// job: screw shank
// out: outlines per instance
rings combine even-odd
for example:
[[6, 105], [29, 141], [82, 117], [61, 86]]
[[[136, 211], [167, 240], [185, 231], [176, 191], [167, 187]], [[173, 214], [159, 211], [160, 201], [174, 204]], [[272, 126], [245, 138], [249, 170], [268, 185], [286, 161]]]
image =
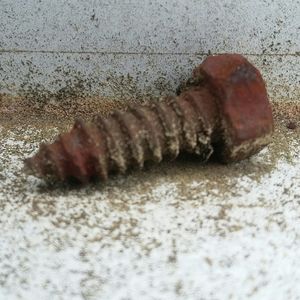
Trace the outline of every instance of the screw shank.
[[126, 112], [116, 111], [106, 118], [99, 116], [93, 124], [87, 125], [77, 121], [71, 131], [58, 137], [54, 143], [49, 145], [43, 145], [35, 156], [26, 161], [27, 166], [39, 177], [54, 177], [64, 180], [73, 177], [82, 182], [88, 182], [93, 176], [98, 176], [103, 180], [107, 179], [108, 175], [115, 172], [122, 173], [133, 167], [142, 168], [146, 161], [159, 162], [164, 158], [175, 159], [182, 150], [198, 154], [202, 160], [207, 160], [212, 152], [212, 142], [214, 131], [218, 124], [217, 111], [214, 98], [205, 87], [189, 89], [177, 97], [171, 98], [166, 101], [147, 105], [131, 106]]

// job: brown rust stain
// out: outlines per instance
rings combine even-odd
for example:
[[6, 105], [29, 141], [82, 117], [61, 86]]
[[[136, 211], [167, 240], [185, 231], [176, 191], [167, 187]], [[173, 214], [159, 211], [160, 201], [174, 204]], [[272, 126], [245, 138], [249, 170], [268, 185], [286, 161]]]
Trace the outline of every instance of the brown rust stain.
[[109, 98], [98, 96], [86, 96], [84, 97], [75, 95], [73, 96], [66, 96], [63, 102], [56, 101], [58, 98], [52, 98], [56, 100], [46, 102], [42, 105], [38, 105], [34, 100], [25, 96], [16, 96], [1, 94], [0, 97], [0, 122], [21, 124], [26, 123], [37, 124], [46, 122], [47, 123], [54, 123], [58, 121], [61, 123], [71, 123], [76, 118], [81, 118], [85, 120], [91, 119], [94, 115], [99, 114], [106, 116], [114, 109], [125, 109], [129, 103], [135, 102], [133, 100], [124, 101], [113, 98]]

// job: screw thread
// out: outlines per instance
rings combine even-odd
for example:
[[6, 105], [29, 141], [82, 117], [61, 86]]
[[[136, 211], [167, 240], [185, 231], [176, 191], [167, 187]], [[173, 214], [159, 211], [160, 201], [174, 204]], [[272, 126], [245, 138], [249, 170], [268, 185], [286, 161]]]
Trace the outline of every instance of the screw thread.
[[217, 111], [213, 97], [205, 87], [189, 89], [177, 97], [170, 98], [166, 101], [148, 105], [130, 106], [126, 112], [116, 111], [106, 118], [100, 116], [89, 126], [78, 120], [70, 132], [59, 136], [54, 143], [48, 145], [42, 144], [38, 153], [26, 161], [27, 166], [39, 177], [53, 176], [64, 180], [73, 176], [84, 183], [94, 176], [98, 176], [103, 180], [107, 179], [109, 173], [114, 172], [124, 173], [128, 168], [135, 167], [142, 168], [145, 161], [160, 162], [164, 157], [172, 159], [176, 158], [181, 151], [186, 151], [198, 154], [202, 160], [206, 160], [211, 156], [213, 134], [218, 122]]

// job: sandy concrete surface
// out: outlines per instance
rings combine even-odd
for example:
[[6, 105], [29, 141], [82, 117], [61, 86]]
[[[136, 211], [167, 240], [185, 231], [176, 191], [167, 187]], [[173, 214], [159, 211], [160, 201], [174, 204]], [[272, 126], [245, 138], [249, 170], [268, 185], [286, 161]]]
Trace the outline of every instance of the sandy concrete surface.
[[[126, 176], [115, 176], [105, 184], [95, 183], [82, 187], [56, 183], [49, 184], [23, 173], [23, 159], [34, 153], [41, 141], [51, 141], [61, 129], [68, 127], [68, 122], [50, 120], [41, 122], [28, 118], [15, 118], [13, 113], [6, 120], [0, 118], [0, 287], [0, 299], [11, 300], [62, 300], [100, 299], [107, 300], [158, 300], [267, 299], [300, 299], [300, 218], [300, 106], [295, 104], [274, 104], [276, 130], [272, 144], [257, 155], [243, 162], [226, 166], [213, 162], [203, 165], [194, 157], [183, 156], [175, 162], [166, 162], [159, 166], [148, 166], [146, 170], [132, 172]], [[297, 129], [288, 129], [286, 125], [293, 121]]]

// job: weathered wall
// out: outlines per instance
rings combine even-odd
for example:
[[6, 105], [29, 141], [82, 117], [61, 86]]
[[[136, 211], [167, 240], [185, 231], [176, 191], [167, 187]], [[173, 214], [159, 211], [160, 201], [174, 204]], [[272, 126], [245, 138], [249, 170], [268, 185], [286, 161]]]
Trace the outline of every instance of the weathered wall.
[[254, 1], [238, 0], [182, 0], [178, 1], [156, 0], [149, 1], [131, 0], [75, 0], [71, 1], [61, 0], [0, 0], [0, 92], [11, 94], [58, 92], [61, 88], [90, 94], [99, 93], [103, 95], [128, 96], [135, 96], [150, 92], [172, 91], [182, 79], [186, 78], [194, 66], [210, 53], [237, 52], [244, 54], [261, 69], [266, 78], [272, 98], [297, 100], [299, 96], [300, 52], [300, 2], [295, 0], [258, 0]]

